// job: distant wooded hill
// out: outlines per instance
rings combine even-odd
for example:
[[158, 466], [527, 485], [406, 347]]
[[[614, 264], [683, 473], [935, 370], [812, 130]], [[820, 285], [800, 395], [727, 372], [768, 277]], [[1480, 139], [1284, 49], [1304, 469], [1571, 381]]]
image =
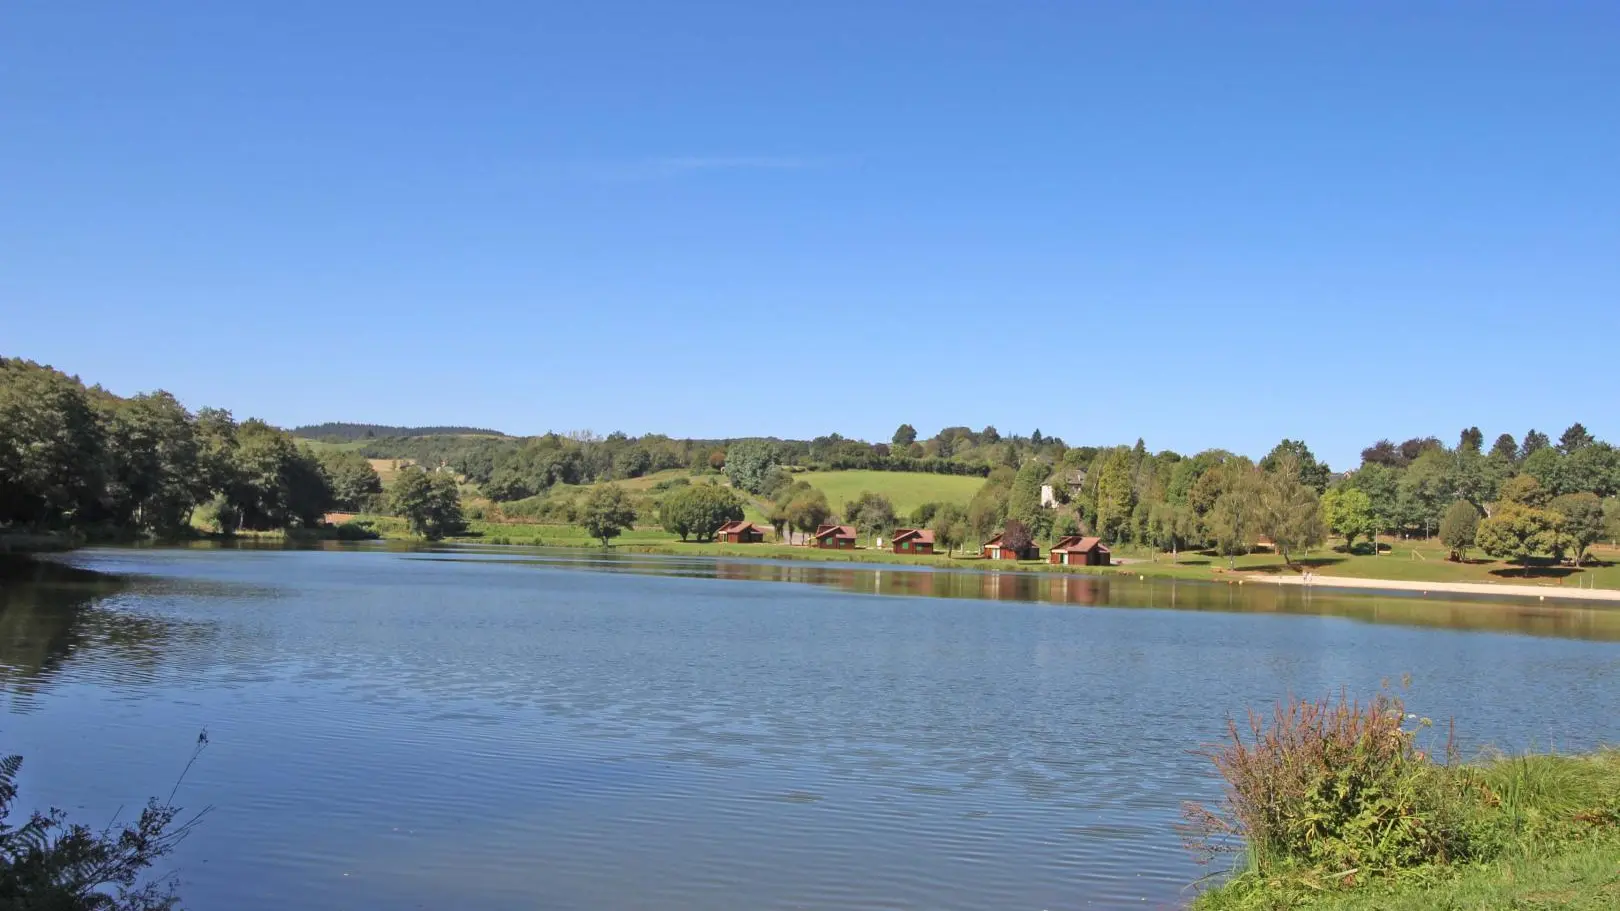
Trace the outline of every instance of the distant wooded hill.
[[334, 442], [343, 442], [392, 437], [414, 437], [444, 435], [474, 435], [504, 437], [504, 433], [492, 429], [462, 426], [422, 426], [412, 427], [354, 423], [329, 422], [315, 425], [307, 425], [293, 428], [291, 432], [294, 436], [310, 439]]

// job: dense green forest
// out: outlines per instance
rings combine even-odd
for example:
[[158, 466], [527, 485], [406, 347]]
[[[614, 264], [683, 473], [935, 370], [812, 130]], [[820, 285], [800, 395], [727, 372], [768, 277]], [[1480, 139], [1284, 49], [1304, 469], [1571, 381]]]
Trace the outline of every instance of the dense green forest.
[[[392, 512], [429, 537], [456, 533], [465, 498], [482, 497], [475, 516], [573, 523], [587, 520], [581, 486], [680, 471], [637, 494], [635, 510], [643, 522], [661, 521], [677, 534], [713, 532], [686, 514], [697, 508], [685, 477], [724, 476], [733, 492], [753, 502], [780, 533], [838, 519], [877, 535], [900, 525], [932, 526], [945, 548], [974, 543], [1005, 529], [1041, 542], [1076, 533], [1096, 534], [1111, 543], [1241, 554], [1264, 541], [1287, 557], [1341, 535], [1345, 548], [1371, 548], [1377, 536], [1440, 536], [1459, 558], [1473, 548], [1508, 560], [1575, 559], [1598, 540], [1620, 536], [1620, 452], [1575, 423], [1555, 440], [1538, 431], [1499, 435], [1488, 448], [1479, 428], [1467, 427], [1450, 446], [1437, 437], [1375, 442], [1354, 471], [1334, 472], [1301, 441], [1284, 440], [1258, 461], [1219, 449], [1189, 455], [1134, 446], [1070, 446], [1058, 437], [951, 426], [924, 440], [911, 425], [901, 425], [888, 442], [872, 443], [831, 434], [806, 441], [765, 438], [710, 440], [586, 433], [515, 438], [469, 428], [435, 427], [420, 435], [370, 435], [409, 428], [337, 423], [300, 428], [344, 444], [310, 447], [288, 432], [211, 407], [190, 412], [166, 392], [121, 397], [51, 368], [18, 359], [0, 359], [0, 527], [104, 534], [182, 535], [199, 526], [223, 533], [314, 527], [329, 511]], [[806, 470], [932, 471], [986, 478], [971, 503], [927, 503], [910, 515], [898, 515], [880, 491], [838, 505], [797, 476]], [[386, 495], [369, 458], [409, 461]], [[742, 503], [728, 501], [695, 514], [735, 517]], [[658, 515], [671, 492], [679, 492], [667, 516]]]
[[380, 494], [377, 475], [363, 458], [338, 452], [323, 460], [284, 432], [258, 420], [236, 421], [229, 412], [206, 407], [192, 414], [166, 391], [121, 397], [54, 369], [23, 360], [0, 358], [0, 527], [113, 536], [141, 533], [167, 537], [188, 533], [200, 513], [219, 532], [260, 531], [317, 526], [336, 504]]

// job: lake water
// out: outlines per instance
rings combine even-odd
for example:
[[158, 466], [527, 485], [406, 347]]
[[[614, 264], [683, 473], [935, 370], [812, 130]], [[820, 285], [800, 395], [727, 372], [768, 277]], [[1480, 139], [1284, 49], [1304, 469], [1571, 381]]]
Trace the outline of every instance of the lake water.
[[1174, 831], [1183, 801], [1216, 798], [1219, 784], [1193, 750], [1219, 736], [1226, 718], [1290, 693], [1364, 693], [1409, 673], [1408, 710], [1455, 721], [1469, 744], [1576, 749], [1620, 741], [1620, 611], [1405, 597], [1337, 596], [1261, 587], [1007, 573], [984, 575], [851, 566], [484, 549], [356, 550], [90, 550], [0, 582], [0, 750], [25, 754], [24, 800], [54, 803], [89, 821], [167, 794], [205, 726], [211, 742], [179, 790], [178, 804], [215, 809], [173, 860], [188, 907], [200, 909], [718, 909], [1042, 909], [1179, 907], [1202, 874]]

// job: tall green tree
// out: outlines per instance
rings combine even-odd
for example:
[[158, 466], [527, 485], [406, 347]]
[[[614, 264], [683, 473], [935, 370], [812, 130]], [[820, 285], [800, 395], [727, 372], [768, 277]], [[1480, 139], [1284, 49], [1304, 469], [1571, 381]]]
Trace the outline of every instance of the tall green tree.
[[383, 489], [380, 477], [369, 460], [352, 450], [329, 449], [318, 454], [319, 461], [330, 482], [334, 504], [338, 509], [351, 512], [360, 512], [369, 510], [377, 503]]
[[608, 483], [595, 484], [586, 496], [580, 510], [580, 524], [592, 537], [598, 539], [605, 548], [610, 541], [632, 526], [636, 518], [636, 513], [628, 495], [622, 487]]
[[1557, 449], [1548, 447], [1537, 450], [1524, 459], [1522, 465], [1523, 472], [1535, 478], [1544, 490], [1553, 496], [1576, 491], [1570, 481], [1568, 470], [1570, 458]]
[[1329, 529], [1345, 538], [1347, 552], [1353, 551], [1355, 538], [1363, 536], [1370, 537], [1378, 530], [1370, 499], [1365, 491], [1350, 485], [1329, 489], [1322, 497], [1321, 501], [1324, 519]]
[[1578, 450], [1595, 442], [1595, 438], [1581, 423], [1577, 422], [1566, 429], [1560, 437], [1558, 448], [1566, 455], [1572, 454]]
[[1440, 449], [1431, 449], [1425, 451], [1404, 470], [1397, 483], [1397, 494], [1403, 518], [1428, 535], [1436, 529], [1443, 512], [1456, 495], [1453, 485], [1454, 473], [1454, 461], [1451, 455]]
[[1204, 518], [1205, 526], [1219, 553], [1228, 557], [1230, 567], [1235, 568], [1235, 556], [1250, 553], [1259, 535], [1261, 486], [1263, 482], [1263, 472], [1249, 471], [1234, 479], [1221, 494]]
[[659, 505], [659, 518], [664, 529], [678, 535], [683, 542], [691, 535], [702, 541], [711, 540], [719, 528], [729, 522], [740, 521], [744, 518], [743, 502], [733, 490], [711, 484], [697, 484], [668, 494]]
[[1313, 489], [1319, 494], [1326, 490], [1331, 476], [1330, 468], [1325, 464], [1319, 462], [1306, 444], [1302, 441], [1283, 439], [1259, 464], [1264, 471], [1276, 471], [1283, 462], [1291, 458], [1300, 482]]
[[1440, 523], [1440, 535], [1442, 542], [1449, 550], [1449, 559], [1456, 563], [1466, 558], [1468, 548], [1474, 545], [1481, 516], [1480, 512], [1473, 504], [1466, 500], [1457, 500], [1449, 506]]
[[891, 501], [885, 496], [868, 491], [863, 491], [856, 500], [846, 503], [844, 513], [845, 521], [856, 526], [858, 532], [870, 538], [885, 534], [898, 524], [894, 508]]
[[82, 382], [59, 371], [24, 360], [0, 358], [0, 524], [18, 524], [42, 529], [67, 527], [83, 520], [96, 509], [105, 482], [104, 469], [105, 435]]
[[1119, 541], [1127, 530], [1129, 520], [1136, 505], [1131, 450], [1117, 449], [1104, 458], [1098, 477], [1095, 527], [1099, 536], [1110, 542]]
[[1037, 538], [1046, 537], [1051, 531], [1053, 519], [1052, 512], [1041, 504], [1041, 489], [1050, 471], [1050, 467], [1038, 459], [1031, 458], [1018, 470], [1009, 493], [1007, 510], [1009, 517], [1017, 519], [1025, 524]]
[[160, 392], [119, 399], [108, 395], [101, 404], [105, 431], [106, 463], [106, 487], [101, 501], [105, 516], [118, 526], [171, 535], [185, 528], [199, 499], [204, 493], [198, 484], [201, 449], [192, 416], [168, 393]]
[[1521, 442], [1518, 454], [1518, 459], [1521, 463], [1537, 452], [1546, 448], [1552, 444], [1547, 435], [1531, 428], [1526, 434]]
[[[1381, 463], [1367, 463], [1351, 475], [1347, 482], [1349, 486], [1361, 490], [1367, 494], [1374, 522], [1374, 534], [1395, 528], [1400, 514], [1399, 503], [1399, 471]], [[1373, 548], [1376, 555], [1377, 548], [1375, 539]]]
[[813, 532], [821, 525], [827, 523], [833, 513], [824, 492], [805, 484], [804, 489], [793, 495], [785, 507], [785, 516], [793, 529], [808, 534]]
[[1173, 562], [1179, 562], [1179, 551], [1187, 546], [1196, 537], [1198, 522], [1190, 507], [1185, 505], [1161, 502], [1152, 505], [1149, 520], [1149, 535], [1152, 542], [1159, 550], [1171, 552]]
[[1609, 497], [1603, 501], [1604, 533], [1612, 545], [1620, 546], [1620, 497]]
[[1493, 458], [1512, 465], [1517, 463], [1519, 450], [1518, 443], [1511, 434], [1504, 433], [1498, 436], [1494, 442], [1489, 455]]
[[1510, 505], [1518, 505], [1535, 509], [1545, 506], [1552, 496], [1533, 475], [1519, 474], [1502, 484], [1499, 494], [1499, 503]]
[[1476, 545], [1492, 557], [1518, 563], [1526, 569], [1536, 555], [1557, 553], [1567, 548], [1568, 540], [1562, 537], [1561, 517], [1551, 511], [1526, 506], [1516, 503], [1507, 503], [1501, 505], [1493, 514], [1480, 522], [1476, 534]]
[[936, 544], [944, 549], [948, 556], [957, 548], [962, 545], [969, 535], [967, 508], [955, 503], [942, 503], [933, 514], [930, 525], [935, 534]]
[[332, 505], [330, 488], [317, 459], [309, 450], [300, 448], [287, 434], [259, 420], [251, 419], [238, 426], [231, 488], [225, 491], [226, 501], [236, 517], [233, 525], [250, 530], [270, 530], [318, 525]]
[[1576, 566], [1582, 565], [1587, 549], [1603, 537], [1605, 524], [1602, 501], [1594, 494], [1588, 492], [1561, 495], [1550, 502], [1549, 509], [1561, 517], [1560, 527], [1566, 538]]
[[734, 487], [752, 494], [760, 494], [764, 492], [772, 470], [779, 462], [777, 447], [772, 442], [758, 439], [747, 439], [734, 442], [726, 450], [724, 471]]
[[453, 476], [442, 472], [427, 472], [414, 464], [401, 469], [394, 478], [388, 497], [388, 507], [392, 513], [405, 519], [411, 532], [429, 540], [438, 540], [461, 531], [465, 526], [458, 487]]
[[892, 445], [897, 449], [904, 447], [910, 447], [917, 440], [917, 430], [908, 423], [902, 423], [892, 436]]
[[1296, 458], [1291, 453], [1278, 461], [1275, 470], [1262, 473], [1258, 488], [1258, 502], [1256, 512], [1256, 529], [1259, 534], [1269, 537], [1286, 563], [1292, 564], [1292, 554], [1321, 545], [1326, 538], [1326, 526], [1322, 518], [1320, 500], [1314, 488], [1301, 481]]

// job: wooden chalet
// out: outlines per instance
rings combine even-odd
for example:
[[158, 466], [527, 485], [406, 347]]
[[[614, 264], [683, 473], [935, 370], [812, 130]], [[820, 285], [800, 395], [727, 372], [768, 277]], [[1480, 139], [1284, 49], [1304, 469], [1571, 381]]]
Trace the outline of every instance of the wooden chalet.
[[1025, 550], [1021, 552], [1009, 547], [1002, 546], [1003, 534], [999, 533], [984, 543], [982, 550], [982, 556], [987, 559], [998, 560], [1034, 560], [1039, 559], [1040, 555], [1039, 547], [1032, 542]]
[[895, 530], [892, 542], [894, 552], [898, 554], [934, 554], [935, 539], [934, 532], [929, 529], [900, 528]]
[[1063, 537], [1051, 548], [1049, 562], [1053, 564], [1063, 565], [1110, 566], [1111, 552], [1099, 537], [1073, 535]]
[[812, 546], [823, 549], [855, 549], [857, 542], [857, 531], [854, 526], [844, 525], [821, 525], [812, 537]]
[[743, 544], [761, 543], [765, 540], [767, 532], [765, 528], [752, 522], [742, 521], [733, 521], [721, 526], [716, 532], [716, 540], [724, 543]]

